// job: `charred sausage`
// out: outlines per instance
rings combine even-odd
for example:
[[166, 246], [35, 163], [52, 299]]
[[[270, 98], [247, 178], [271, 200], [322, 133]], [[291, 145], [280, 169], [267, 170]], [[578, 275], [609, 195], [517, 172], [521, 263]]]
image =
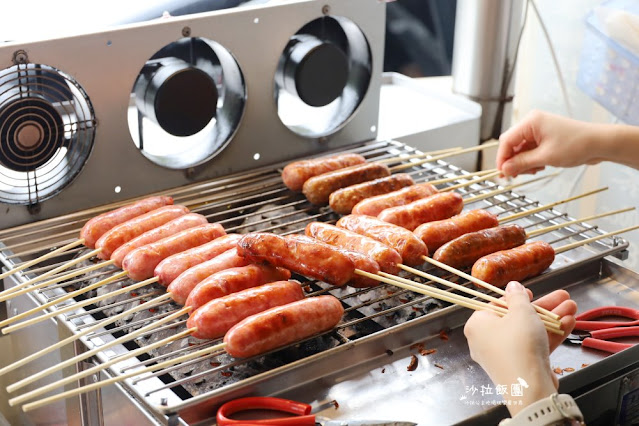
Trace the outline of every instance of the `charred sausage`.
[[80, 237], [84, 239], [84, 245], [90, 248], [94, 248], [97, 240], [106, 232], [116, 226], [138, 216], [166, 205], [173, 205], [173, 198], [165, 196], [158, 196], [156, 197], [151, 197], [140, 200], [132, 204], [121, 207], [115, 210], [103, 213], [89, 220], [83, 227], [80, 233]]
[[198, 328], [191, 336], [202, 339], [215, 339], [221, 337], [233, 326], [245, 318], [274, 307], [283, 305], [303, 299], [304, 295], [300, 283], [295, 281], [277, 281], [227, 295], [207, 302], [192, 313], [187, 321], [187, 328]]
[[397, 251], [374, 239], [339, 227], [319, 222], [312, 222], [307, 225], [305, 231], [306, 235], [332, 245], [360, 253], [369, 257], [376, 261], [382, 271], [392, 274], [397, 274], [399, 270], [398, 264], [402, 263], [402, 258]]
[[464, 234], [498, 226], [499, 222], [495, 215], [483, 209], [476, 209], [467, 211], [447, 219], [425, 223], [419, 226], [413, 231], [415, 235], [423, 240], [428, 247], [429, 252], [433, 253], [444, 244]]
[[418, 265], [423, 263], [422, 257], [428, 255], [428, 250], [426, 244], [412, 233], [404, 228], [380, 220], [380, 219], [365, 215], [348, 215], [339, 219], [337, 226], [374, 239], [394, 249], [399, 253], [405, 264], [410, 265]]
[[207, 261], [231, 249], [236, 247], [237, 243], [242, 236], [238, 234], [228, 234], [204, 244], [168, 257], [160, 262], [154, 271], [154, 276], [158, 278], [161, 285], [167, 286], [176, 278], [185, 271], [194, 266]]
[[205, 279], [194, 288], [189, 295], [184, 305], [190, 307], [194, 310], [212, 300], [250, 288], [256, 287], [267, 283], [276, 281], [287, 280], [291, 277], [291, 272], [284, 268], [281, 268], [266, 264], [251, 264], [246, 266], [228, 269], [216, 273]]
[[[266, 261], [276, 266], [280, 266], [305, 276], [324, 281], [331, 284], [341, 286], [356, 278], [354, 256], [349, 256], [350, 253], [309, 237], [298, 235], [281, 236], [268, 233], [252, 233], [244, 236], [238, 244], [238, 254], [256, 263]], [[367, 270], [367, 272], [376, 273], [380, 270], [377, 264], [377, 270]]]
[[321, 205], [327, 204], [331, 193], [341, 188], [383, 177], [389, 176], [390, 172], [389, 168], [383, 164], [375, 163], [366, 163], [337, 170], [313, 177], [309, 179], [304, 183], [302, 191], [305, 196], [312, 204]]
[[427, 198], [418, 200], [406, 205], [393, 207], [384, 210], [377, 216], [380, 220], [397, 225], [412, 231], [420, 225], [432, 221], [446, 219], [460, 213], [463, 208], [463, 198], [457, 193], [453, 192], [437, 193]]
[[368, 215], [376, 217], [385, 209], [397, 206], [408, 204], [417, 200], [428, 197], [438, 192], [434, 186], [428, 183], [420, 183], [394, 191], [389, 193], [371, 197], [361, 201], [353, 207], [352, 214]]
[[455, 268], [460, 268], [470, 266], [483, 256], [491, 253], [516, 247], [525, 243], [526, 237], [526, 233], [524, 229], [517, 225], [505, 225], [465, 234], [441, 246], [433, 255], [433, 259], [437, 260]]
[[291, 163], [284, 167], [282, 174], [282, 178], [285, 185], [290, 189], [294, 191], [301, 191], [304, 183], [310, 178], [322, 174], [336, 170], [356, 165], [365, 163], [366, 161], [364, 157], [360, 155], [352, 153], [345, 153], [332, 156], [324, 157], [308, 160], [303, 160]]
[[395, 191], [414, 184], [413, 179], [407, 174], [401, 173], [361, 183], [342, 188], [330, 194], [329, 200], [329, 204], [332, 210], [340, 214], [350, 214], [354, 206], [361, 201], [367, 198]]
[[273, 308], [251, 316], [238, 323], [227, 332], [224, 338], [225, 349], [232, 357], [243, 358], [258, 355], [331, 329], [338, 324], [342, 317], [344, 310], [339, 300], [332, 296], [326, 295], [308, 298], [282, 306]]
[[555, 256], [555, 251], [549, 244], [543, 241], [535, 241], [512, 249], [500, 251], [485, 256], [479, 259], [473, 266], [471, 274], [475, 277], [499, 287], [504, 287], [509, 281], [522, 281], [528, 278], [539, 275], [549, 267], [553, 263]]
[[111, 259], [117, 267], [121, 268], [123, 259], [132, 251], [135, 249], [170, 236], [187, 229], [197, 226], [204, 225], [208, 223], [207, 219], [202, 215], [194, 213], [189, 213], [171, 221], [163, 225], [146, 232], [121, 246], [112, 253]]
[[132, 251], [123, 259], [122, 268], [127, 271], [129, 277], [138, 281], [147, 279], [153, 277], [153, 273], [156, 266], [163, 260], [172, 255], [209, 242], [226, 234], [221, 225], [217, 224], [207, 224], [185, 230], [171, 236], [147, 245], [143, 246]]
[[196, 286], [208, 277], [216, 273], [227, 269], [245, 266], [251, 264], [248, 260], [238, 255], [236, 248], [232, 248], [216, 257], [188, 269], [172, 281], [167, 288], [167, 292], [170, 293], [173, 300], [180, 305], [184, 305], [189, 295]]
[[178, 205], [167, 205], [136, 217], [118, 225], [103, 234], [95, 243], [95, 247], [102, 250], [98, 253], [98, 257], [104, 260], [108, 260], [114, 251], [122, 245], [144, 233], [160, 226], [172, 220], [189, 213], [188, 208]]

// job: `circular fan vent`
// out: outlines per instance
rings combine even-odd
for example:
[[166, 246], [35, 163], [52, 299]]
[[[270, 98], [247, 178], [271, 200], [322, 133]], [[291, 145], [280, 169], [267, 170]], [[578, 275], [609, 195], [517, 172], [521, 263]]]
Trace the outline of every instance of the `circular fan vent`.
[[132, 90], [133, 100], [128, 112], [129, 131], [136, 146], [144, 156], [156, 164], [173, 169], [183, 169], [199, 165], [213, 158], [227, 146], [238, 127], [245, 106], [246, 90], [242, 73], [231, 53], [218, 43], [202, 38], [184, 38], [165, 46], [146, 62], [135, 82]]
[[84, 165], [93, 147], [95, 127], [95, 118], [91, 103], [84, 90], [73, 78], [54, 68], [46, 65], [28, 63], [16, 65], [0, 71], [0, 202], [35, 206], [40, 202], [57, 194], [76, 177]]
[[305, 137], [316, 138], [329, 135], [341, 129], [352, 116], [364, 97], [369, 85], [372, 71], [371, 66], [371, 54], [366, 38], [358, 26], [347, 18], [335, 16], [325, 16], [307, 23], [290, 39], [281, 56], [275, 76], [275, 97], [279, 118], [290, 130]]

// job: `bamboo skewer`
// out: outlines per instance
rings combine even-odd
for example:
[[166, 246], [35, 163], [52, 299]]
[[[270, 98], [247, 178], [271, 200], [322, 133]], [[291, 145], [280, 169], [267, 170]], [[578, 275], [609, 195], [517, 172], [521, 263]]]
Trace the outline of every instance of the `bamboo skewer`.
[[462, 149], [432, 157], [424, 160], [409, 163], [389, 168], [393, 172], [421, 165], [427, 163], [454, 156], [467, 153], [479, 151], [499, 145], [498, 142], [491, 142], [480, 145], [471, 147], [471, 148]]
[[628, 227], [619, 230], [606, 233], [593, 237], [582, 240], [574, 243], [568, 244], [557, 249], [555, 251], [556, 254], [560, 254], [564, 252], [572, 249], [604, 238], [639, 229], [639, 225]]
[[7, 386], [7, 391], [12, 392], [38, 380], [50, 374], [58, 371], [90, 357], [104, 350], [122, 343], [132, 340], [145, 333], [154, 329], [158, 326], [171, 321], [189, 312], [191, 308], [183, 308], [155, 322], [141, 328], [131, 333], [99, 346], [78, 355], [23, 379], [11, 385]]
[[95, 373], [97, 373], [115, 364], [123, 361], [146, 353], [151, 350], [158, 348], [164, 345], [180, 339], [187, 336], [196, 330], [196, 328], [192, 328], [183, 331], [175, 335], [166, 338], [149, 345], [140, 347], [125, 354], [115, 357], [108, 361], [77, 373], [68, 377], [62, 379], [11, 399], [8, 402], [11, 407], [24, 402], [49, 391], [81, 379]]
[[500, 189], [495, 190], [485, 193], [474, 196], [465, 200], [465, 203], [472, 203], [478, 201], [498, 195], [509, 191], [515, 188], [549, 178], [557, 176], [559, 172], [554, 173], [538, 177], [526, 180], [526, 181], [513, 184], [505, 186]]
[[[479, 297], [506, 308], [508, 308], [506, 301], [486, 294], [470, 288], [465, 287], [449, 281], [404, 265], [398, 265], [401, 269], [430, 280], [448, 286], [457, 290], [465, 292], [474, 296]], [[551, 312], [539, 307], [539, 310], [536, 309], [545, 324], [554, 328], [559, 329], [560, 327], [559, 316]], [[468, 279], [466, 276], [462, 276], [459, 272], [458, 275]], [[452, 269], [448, 271], [455, 273]], [[384, 273], [379, 273], [385, 276]], [[474, 281], [469, 279], [469, 281], [474, 282]]]
[[600, 192], [608, 190], [608, 187], [604, 187], [575, 196], [562, 200], [550, 203], [545, 205], [508, 216], [500, 220], [500, 223], [511, 221], [519, 218], [525, 216], [543, 211], [565, 203], [579, 199], [588, 196], [596, 194]]
[[471, 173], [460, 175], [456, 175], [451, 177], [432, 180], [426, 182], [435, 185], [442, 184], [459, 180], [482, 176], [494, 173], [498, 169], [489, 169], [487, 170], [479, 171]]
[[0, 376], [5, 374], [57, 349], [58, 349], [80, 338], [121, 319], [136, 312], [152, 308], [170, 297], [168, 293], [159, 297], [146, 302], [128, 310], [122, 312], [116, 315], [108, 317], [93, 324], [80, 332], [28, 356], [0, 369]]
[[[501, 316], [507, 314], [507, 309], [497, 306], [467, 298], [456, 294], [447, 292], [433, 287], [418, 285], [412, 281], [397, 277], [393, 279], [359, 270], [355, 270], [357, 274], [386, 283], [429, 296], [435, 298], [475, 310], [489, 310], [495, 312]], [[552, 327], [545, 325], [546, 330], [555, 334], [563, 335], [563, 332]]]
[[121, 288], [117, 290], [111, 291], [102, 295], [93, 297], [55, 310], [45, 314], [2, 329], [2, 334], [7, 334], [38, 323], [70, 311], [73, 311], [88, 305], [93, 304], [112, 297], [132, 291], [151, 284], [150, 279], [127, 286]]
[[21, 295], [62, 281], [100, 269], [115, 263], [111, 261], [107, 261], [83, 268], [77, 269], [71, 272], [31, 286], [24, 288], [22, 288], [7, 295], [0, 297], [0, 302], [17, 297]]
[[[427, 262], [440, 268], [450, 272], [468, 280], [469, 281], [482, 287], [492, 291], [502, 296], [505, 296], [505, 290], [463, 272], [431, 258], [424, 256], [423, 259]], [[560, 318], [557, 314], [538, 306], [533, 303], [533, 306], [537, 312], [552, 318], [556, 321]]]
[[627, 208], [605, 213], [594, 215], [557, 224], [527, 232], [527, 237], [529, 238], [537, 236], [558, 229], [566, 227], [571, 225], [580, 223], [604, 217], [622, 213], [630, 211], [635, 210], [635, 207]]
[[46, 309], [59, 303], [67, 300], [99, 287], [110, 283], [127, 275], [127, 271], [122, 271], [115, 274], [110, 277], [88, 286], [68, 293], [61, 297], [53, 300], [37, 307], [14, 316], [0, 322], [0, 327], [4, 327], [14, 322], [32, 315], [38, 312]]
[[143, 368], [139, 370], [106, 380], [88, 385], [45, 398], [41, 400], [26, 404], [22, 408], [25, 413], [56, 401], [85, 393], [133, 377], [184, 362], [206, 355], [223, 350], [226, 346], [224, 342], [220, 344], [191, 353], [147, 367]]
[[84, 239], [79, 239], [75, 241], [61, 247], [30, 261], [20, 264], [4, 273], [0, 274], [0, 280], [5, 278], [11, 275], [50, 258], [55, 256], [68, 250], [84, 243]]
[[439, 192], [447, 192], [474, 184], [497, 176], [502, 172], [496, 170], [491, 172], [484, 174], [478, 179], [469, 180], [469, 181], [444, 188]]
[[374, 160], [373, 162], [380, 164], [388, 164], [396, 162], [408, 160], [416, 158], [421, 158], [429, 156], [432, 156], [449, 153], [457, 151], [462, 150], [462, 147], [455, 147], [451, 148], [447, 148], [428, 152], [403, 156], [398, 156], [380, 160]]
[[97, 249], [77, 258], [72, 261], [51, 270], [41, 275], [10, 288], [0, 292], [0, 301], [6, 300], [5, 296], [15, 292], [30, 285], [40, 281], [47, 278], [72, 266], [92, 257], [100, 251], [100, 249]]

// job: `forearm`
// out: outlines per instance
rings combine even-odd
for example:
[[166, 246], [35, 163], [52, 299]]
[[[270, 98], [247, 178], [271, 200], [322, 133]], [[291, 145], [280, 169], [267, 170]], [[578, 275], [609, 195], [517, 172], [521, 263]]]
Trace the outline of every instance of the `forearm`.
[[590, 141], [588, 147], [594, 155], [591, 163], [597, 163], [601, 161], [609, 161], [614, 162], [638, 169], [639, 169], [639, 127], [619, 124], [593, 124]]

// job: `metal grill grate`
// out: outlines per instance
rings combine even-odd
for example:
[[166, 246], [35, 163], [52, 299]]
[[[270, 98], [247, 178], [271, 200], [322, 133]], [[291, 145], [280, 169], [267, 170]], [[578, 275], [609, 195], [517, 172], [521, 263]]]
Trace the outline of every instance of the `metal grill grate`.
[[[301, 282], [307, 295], [332, 294], [344, 303], [346, 310], [343, 320], [334, 330], [264, 355], [238, 361], [220, 352], [127, 380], [127, 387], [150, 407], [166, 412], [175, 411], [214, 396], [220, 398], [260, 381], [269, 380], [286, 370], [310, 364], [331, 354], [331, 349], [348, 347], [368, 337], [419, 318], [427, 318], [448, 304], [385, 284], [370, 289], [340, 288], [294, 275]], [[272, 167], [166, 191], [180, 204], [194, 205], [192, 211], [203, 214], [212, 222], [219, 222], [230, 232], [268, 231], [280, 234], [303, 233], [305, 225], [312, 221], [334, 223], [339, 217], [327, 207], [312, 206], [299, 194], [290, 192], [282, 185], [279, 167]], [[0, 232], [0, 259], [8, 265], [27, 260], [75, 239], [82, 224], [90, 217], [113, 206], [93, 210]], [[91, 305], [61, 316], [73, 333], [78, 333], [102, 318], [113, 316], [164, 293], [163, 287], [152, 285], [108, 299], [97, 306]], [[166, 317], [179, 309], [174, 303], [162, 302], [156, 306], [133, 314], [99, 332], [92, 333], [82, 338], [88, 347], [96, 347]], [[186, 337], [147, 352], [144, 356], [115, 364], [109, 369], [112, 375], [127, 373], [137, 368], [212, 346], [220, 341], [202, 341]], [[548, 273], [611, 254], [621, 255], [628, 245], [622, 240], [613, 236], [560, 255]], [[182, 317], [147, 333], [126, 344], [109, 349], [96, 357], [103, 362], [123, 355], [134, 348], [147, 346], [185, 330], [186, 320]], [[523, 196], [509, 191], [471, 204], [471, 208], [485, 208], [501, 217], [515, 212], [529, 210], [540, 204]], [[70, 290], [87, 286], [114, 273], [114, 267], [35, 291], [35, 296], [42, 304], [54, 300]], [[367, 143], [352, 150], [373, 161], [416, 152], [411, 147], [391, 141]], [[603, 233], [596, 227], [581, 222], [538, 236], [558, 248], [565, 240], [577, 240]], [[435, 164], [428, 163], [408, 170], [417, 183], [453, 176], [463, 177], [467, 172], [440, 160]], [[565, 215], [550, 209], [516, 220], [518, 224], [529, 230], [571, 220]], [[81, 256], [88, 249], [76, 249], [50, 260], [48, 265], [17, 275], [22, 281], [65, 263], [72, 256]], [[481, 181], [459, 191], [465, 199], [498, 188], [494, 183]], [[126, 278], [87, 293], [84, 298], [102, 294], [134, 283]], [[467, 286], [473, 285], [447, 273], [438, 272], [425, 264], [422, 269]], [[79, 299], [61, 303], [58, 307], [80, 303]], [[422, 282], [426, 280], [402, 272], [403, 276]], [[92, 261], [85, 261], [75, 267], [89, 266]], [[158, 408], [163, 399], [170, 402]]]

